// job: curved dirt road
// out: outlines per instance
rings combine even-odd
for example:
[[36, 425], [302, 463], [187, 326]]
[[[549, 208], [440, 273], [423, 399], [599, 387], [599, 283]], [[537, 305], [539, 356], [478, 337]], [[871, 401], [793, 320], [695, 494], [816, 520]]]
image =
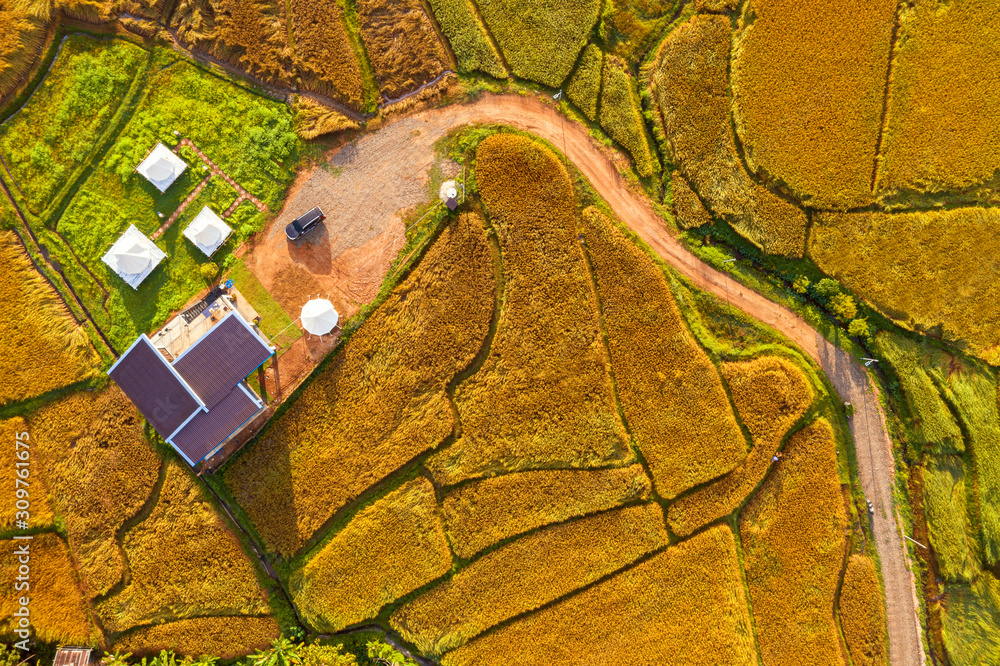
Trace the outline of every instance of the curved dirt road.
[[[892, 486], [895, 473], [891, 447], [879, 401], [871, 390], [867, 375], [855, 359], [826, 340], [797, 315], [701, 262], [674, 238], [644, 197], [633, 194], [619, 176], [606, 149], [593, 141], [581, 125], [565, 119], [552, 106], [535, 97], [485, 95], [473, 103], [428, 110], [395, 120], [376, 132], [385, 146], [387, 138], [398, 143], [400, 150], [416, 136], [427, 146], [457, 126], [469, 123], [503, 123], [534, 133], [561, 149], [590, 182], [618, 216], [670, 264], [702, 288], [732, 300], [732, 304], [779, 331], [797, 344], [825, 370], [842, 400], [851, 402], [856, 409], [851, 425], [856, 445], [859, 473], [866, 497], [875, 505], [874, 530], [886, 591], [890, 661], [893, 666], [921, 666], [925, 663], [915, 586], [892, 502]], [[358, 139], [359, 144], [373, 134]]]

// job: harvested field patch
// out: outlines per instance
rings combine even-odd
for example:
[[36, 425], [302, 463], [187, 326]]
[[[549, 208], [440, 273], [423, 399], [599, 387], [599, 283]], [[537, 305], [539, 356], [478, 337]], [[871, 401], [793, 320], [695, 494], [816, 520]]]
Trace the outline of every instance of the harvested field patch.
[[649, 465], [657, 491], [662, 497], [671, 498], [690, 488], [730, 472], [746, 457], [747, 443], [737, 423], [716, 367], [687, 330], [661, 269], [593, 207], [583, 213], [587, 246], [596, 278], [620, 403], [636, 443]]
[[294, 64], [304, 87], [330, 96], [357, 110], [363, 106], [365, 94], [363, 75], [344, 23], [343, 9], [337, 0], [290, 0], [291, 22], [295, 45], [294, 52]]
[[5, 2], [0, 8], [0, 25], [4, 25], [4, 30], [0, 32], [0, 97], [6, 96], [25, 80], [44, 42], [46, 32], [44, 22], [27, 14], [23, 8], [14, 3]]
[[291, 104], [294, 111], [295, 130], [297, 135], [304, 140], [310, 140], [325, 135], [349, 129], [358, 129], [360, 124], [339, 112], [316, 102], [309, 98], [300, 96], [296, 96]]
[[872, 560], [868, 557], [854, 554], [850, 556], [847, 566], [838, 603], [839, 615], [849, 653], [854, 666], [883, 666], [887, 663], [886, 646], [886, 614], [883, 595], [879, 583], [878, 573]]
[[483, 479], [463, 486], [444, 497], [443, 508], [452, 547], [459, 558], [468, 558], [481, 550], [502, 540], [548, 524], [610, 508], [626, 502], [648, 499], [651, 488], [642, 466], [636, 464], [625, 468], [588, 471], [566, 470], [538, 470]]
[[995, 286], [996, 267], [982, 258], [1000, 256], [1000, 209], [972, 207], [949, 210], [906, 213], [828, 213], [814, 215], [809, 245], [809, 257], [825, 272], [834, 277], [900, 326], [948, 340], [968, 343], [971, 352], [991, 363], [1000, 363], [1000, 300], [987, 296]]
[[600, 110], [600, 126], [631, 155], [637, 172], [642, 177], [649, 177], [660, 170], [659, 162], [650, 149], [637, 96], [627, 63], [616, 56], [607, 56], [604, 60]]
[[128, 634], [113, 644], [116, 651], [157, 655], [162, 650], [170, 650], [179, 654], [192, 656], [211, 655], [227, 660], [246, 655], [255, 650], [268, 648], [280, 633], [280, 628], [274, 619], [269, 617], [256, 617], [222, 616], [189, 619], [166, 623], [142, 629]]
[[838, 471], [833, 431], [825, 420], [817, 420], [791, 437], [781, 459], [756, 495], [747, 504], [740, 517], [740, 531], [744, 564], [758, 642], [764, 663], [773, 665], [810, 663], [845, 664], [834, 614], [834, 604], [845, 555], [847, 519]]
[[653, 503], [611, 511], [546, 528], [489, 553], [461, 570], [449, 580], [395, 611], [390, 620], [393, 627], [425, 654], [440, 654], [458, 647], [489, 628], [540, 606], [603, 577], [666, 545], [668, 540], [660, 505]]
[[588, 40], [589, 35], [597, 20], [601, 4], [600, 0], [576, 0], [572, 2], [557, 0], [478, 0], [479, 9], [490, 31], [496, 40], [503, 55], [515, 75], [554, 88], [560, 87], [574, 66], [577, 56]]
[[917, 343], [903, 336], [881, 331], [874, 336], [873, 344], [875, 352], [892, 366], [903, 392], [910, 415], [907, 425], [912, 434], [909, 438], [910, 443], [937, 454], [948, 454], [961, 453], [966, 449], [961, 431], [954, 417], [943, 400], [937, 388], [925, 369], [921, 358], [927, 353]]
[[483, 202], [490, 215], [501, 246], [505, 285], [496, 334], [482, 368], [458, 387], [455, 400], [462, 424], [462, 438], [429, 459], [427, 465], [439, 485], [451, 485], [465, 479], [535, 468], [595, 467], [632, 458], [613, 397], [607, 358], [601, 341], [590, 277], [577, 236], [577, 216], [574, 192], [566, 169], [550, 150], [528, 137], [499, 133], [484, 140], [477, 149], [476, 179]]
[[776, 357], [763, 356], [750, 361], [724, 364], [721, 369], [740, 417], [749, 430], [753, 440], [753, 446], [743, 463], [723, 478], [680, 499], [669, 507], [668, 522], [674, 532], [683, 536], [738, 509], [766, 475], [779, 448], [784, 435], [808, 409], [813, 400], [813, 391], [803, 372], [789, 361]]
[[359, 513], [297, 572], [293, 575], [289, 585], [293, 598], [305, 622], [321, 632], [331, 632], [376, 616], [383, 606], [443, 575], [451, 568], [452, 560], [436, 502], [433, 484], [419, 477], [380, 499]]
[[673, 209], [676, 221], [679, 227], [683, 229], [689, 229], [712, 223], [713, 219], [710, 212], [704, 206], [685, 178], [677, 170], [671, 174], [671, 190]]
[[791, 256], [802, 256], [805, 244], [806, 216], [800, 209], [777, 196], [751, 179], [742, 166], [731, 129], [728, 67], [730, 46], [730, 22], [727, 16], [697, 15], [673, 31], [664, 41], [657, 55], [650, 79], [650, 90], [660, 109], [666, 140], [665, 152], [671, 154], [680, 171], [712, 211], [727, 221], [738, 232], [766, 252]]
[[147, 519], [127, 532], [122, 545], [129, 562], [131, 576], [124, 588], [99, 603], [96, 609], [106, 630], [120, 632], [133, 627], [212, 613], [220, 615], [263, 615], [269, 612], [266, 595], [259, 585], [254, 565], [245, 553], [239, 540], [222, 519], [195, 480], [193, 473], [179, 462], [172, 461], [167, 464], [166, 476], [157, 505]]
[[800, 2], [793, 0], [753, 0], [745, 4], [734, 41], [732, 59], [733, 111], [750, 170], [769, 180], [782, 182], [798, 199], [813, 207], [843, 209], [867, 205], [872, 202], [871, 180], [882, 123], [883, 99], [897, 0], [879, 0], [860, 4], [850, 0]]
[[601, 85], [603, 54], [598, 46], [589, 43], [583, 51], [578, 64], [566, 87], [566, 96], [592, 121], [597, 121], [598, 101]]
[[0, 353], [0, 371], [4, 379], [0, 392], [0, 405], [28, 399], [94, 377], [100, 360], [90, 343], [86, 330], [75, 322], [61, 299], [48, 282], [38, 273], [16, 234], [11, 231], [0, 230], [0, 339], [3, 343]]
[[[0, 496], [7, 498], [0, 506], [0, 534], [13, 530], [16, 524], [18, 510], [16, 506], [17, 490], [22, 489], [28, 492], [30, 504], [30, 523], [32, 527], [47, 526], [52, 524], [54, 516], [38, 466], [32, 466], [30, 460], [37, 445], [33, 439], [24, 418], [17, 417], [0, 421], [0, 442], [6, 443], [0, 450], [0, 469], [7, 470], [0, 478]], [[28, 464], [24, 471], [15, 465], [25, 457]], [[20, 446], [17, 442], [24, 442], [24, 446]]]
[[446, 394], [446, 384], [472, 361], [487, 335], [494, 302], [492, 262], [481, 218], [464, 214], [449, 224], [409, 276], [368, 319], [282, 416], [224, 472], [225, 482], [258, 528], [268, 548], [290, 558], [338, 509], [418, 455], [434, 447], [453, 432], [454, 418]]
[[723, 664], [746, 666], [758, 663], [733, 535], [728, 527], [719, 525], [673, 547], [601, 583], [473, 641], [445, 655], [441, 662], [446, 666], [486, 666], [506, 664], [540, 666], [581, 663], [581, 655], [599, 655], [602, 663], [638, 666], [671, 666], [683, 664]]
[[78, 393], [42, 408], [31, 417], [29, 427], [54, 510], [65, 525], [78, 564], [82, 585], [90, 598], [105, 593], [121, 579], [125, 568], [115, 538], [117, 530], [143, 506], [153, 489], [160, 469], [160, 461], [143, 433], [143, 422], [134, 407], [115, 385], [99, 393]]
[[450, 44], [458, 63], [458, 71], [465, 73], [479, 71], [499, 79], [507, 78], [508, 73], [498, 53], [477, 14], [472, 0], [429, 0], [435, 16]]
[[966, 473], [963, 459], [957, 456], [931, 455], [926, 457], [922, 471], [923, 489], [929, 535], [941, 577], [948, 581], [971, 581], [979, 575], [978, 544], [968, 520]]
[[[0, 635], [11, 635], [18, 622], [13, 614], [19, 607], [16, 600], [25, 595], [29, 597], [31, 633], [33, 639], [50, 642], [85, 644], [101, 636], [88, 619], [85, 603], [76, 580], [68, 548], [56, 533], [44, 533], [35, 536], [31, 541], [0, 540]], [[29, 543], [30, 592], [20, 591], [16, 588], [21, 547]]]
[[942, 611], [943, 636], [951, 663], [964, 666], [986, 664], [993, 662], [1000, 651], [1000, 634], [996, 631], [1000, 623], [1000, 581], [991, 572], [984, 572], [977, 580], [969, 585], [955, 585], [947, 587], [946, 602], [941, 605]]
[[[890, 92], [886, 133], [877, 189], [884, 203], [919, 201], [927, 194], [946, 192], [966, 198], [985, 194], [995, 201], [1000, 163], [1000, 126], [994, 121], [1000, 111], [1000, 52], [996, 47], [1000, 34], [1000, 24], [995, 3], [988, 0], [955, 0], [946, 4], [931, 0], [917, 0], [906, 4], [901, 12]], [[959, 239], [961, 232], [949, 230], [947, 238]]]
[[448, 68], [447, 55], [430, 19], [419, 0], [355, 0], [363, 39], [383, 96], [388, 99], [396, 99], [435, 79]]
[[98, 40], [82, 35], [69, 35], [62, 44], [60, 53], [49, 72], [28, 101], [12, 118], [0, 127], [0, 152], [13, 180], [23, 194], [31, 211], [39, 215], [50, 203], [56, 193], [93, 152], [117, 110], [124, 100], [137, 73], [145, 69], [149, 52], [125, 40]]

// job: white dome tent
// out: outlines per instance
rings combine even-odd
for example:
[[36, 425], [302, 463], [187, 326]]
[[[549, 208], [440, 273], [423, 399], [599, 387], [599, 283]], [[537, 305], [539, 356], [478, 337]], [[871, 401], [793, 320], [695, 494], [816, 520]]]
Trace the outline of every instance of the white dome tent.
[[188, 166], [181, 158], [159, 141], [135, 170], [142, 175], [162, 193], [179, 177]]
[[132, 224], [112, 246], [102, 258], [103, 262], [131, 286], [135, 289], [146, 278], [167, 255]]
[[232, 233], [232, 229], [213, 211], [206, 205], [184, 230], [184, 236], [197, 246], [205, 255], [211, 257]]
[[308, 301], [302, 308], [300, 319], [303, 327], [309, 334], [322, 336], [329, 333], [339, 324], [339, 315], [331, 302], [327, 299], [322, 299], [317, 297]]

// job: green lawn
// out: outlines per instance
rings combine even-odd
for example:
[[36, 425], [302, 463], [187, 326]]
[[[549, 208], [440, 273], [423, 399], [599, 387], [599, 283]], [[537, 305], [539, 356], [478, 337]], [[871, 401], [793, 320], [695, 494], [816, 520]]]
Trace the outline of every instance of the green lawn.
[[292, 326], [293, 320], [272, 297], [241, 259], [236, 259], [226, 276], [234, 281], [236, 289], [242, 294], [261, 317], [260, 329], [269, 338], [273, 338], [272, 344], [280, 345], [282, 349], [287, 349], [294, 341], [302, 336], [302, 332], [298, 326]]

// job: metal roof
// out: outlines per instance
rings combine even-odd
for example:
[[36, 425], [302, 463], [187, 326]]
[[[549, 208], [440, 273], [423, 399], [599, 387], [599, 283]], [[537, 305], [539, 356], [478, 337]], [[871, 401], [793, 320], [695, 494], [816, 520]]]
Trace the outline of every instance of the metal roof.
[[241, 383], [234, 388], [217, 404], [208, 411], [199, 413], [171, 438], [170, 443], [183, 454], [190, 464], [196, 465], [243, 425], [261, 411], [263, 406], [254, 394]]
[[60, 647], [57, 652], [54, 661], [54, 666], [86, 666], [90, 663], [92, 652], [91, 648], [65, 646], [67, 647]]

